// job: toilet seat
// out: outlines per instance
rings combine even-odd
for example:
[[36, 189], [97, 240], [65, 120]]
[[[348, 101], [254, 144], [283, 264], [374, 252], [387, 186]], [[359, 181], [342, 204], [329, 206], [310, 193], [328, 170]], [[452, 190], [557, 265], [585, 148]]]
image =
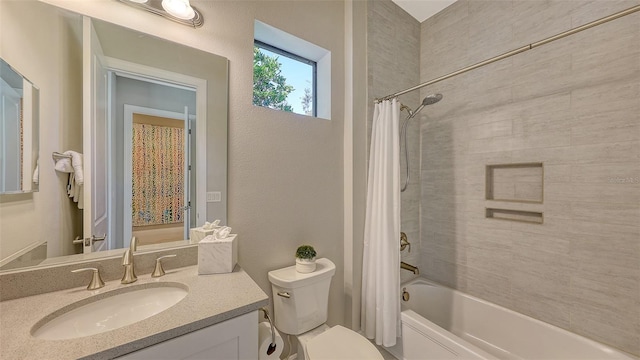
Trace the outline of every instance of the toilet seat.
[[305, 351], [305, 358], [313, 360], [335, 360], [339, 359], [350, 360], [383, 360], [383, 357], [373, 344], [358, 333], [338, 325], [327, 330], [308, 341]]

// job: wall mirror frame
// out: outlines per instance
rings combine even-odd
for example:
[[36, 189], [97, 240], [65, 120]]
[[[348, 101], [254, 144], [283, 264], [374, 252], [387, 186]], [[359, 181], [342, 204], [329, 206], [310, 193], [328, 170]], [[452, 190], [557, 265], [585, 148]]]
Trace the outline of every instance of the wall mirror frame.
[[[149, 83], [153, 85], [125, 96], [127, 105], [150, 106], [138, 98], [159, 96], [157, 85], [195, 94], [195, 101], [186, 112], [186, 121], [192, 125], [191, 145], [183, 147], [191, 158], [191, 176], [183, 178], [182, 186], [193, 188], [183, 199], [183, 208], [191, 206], [191, 220], [181, 225], [182, 239], [188, 228], [218, 219], [226, 225], [228, 74], [228, 60], [224, 57], [76, 13], [37, 1], [22, 2], [2, 2], [2, 49], [0, 56], [18, 62], [37, 58], [41, 63], [29, 64], [33, 74], [25, 73], [38, 84], [38, 77], [47, 76], [47, 62], [61, 69], [61, 75], [54, 80], [44, 79], [41, 88], [41, 131], [59, 130], [40, 139], [41, 189], [37, 196], [10, 199], [2, 194], [0, 203], [0, 271], [4, 271], [100, 258], [119, 254], [129, 243], [123, 225], [132, 205], [124, 204], [125, 192], [124, 179], [133, 177], [124, 168], [124, 131], [121, 119], [114, 122], [117, 114], [124, 111], [122, 104], [113, 100], [100, 103], [98, 93], [106, 93], [108, 99], [116, 99], [116, 86], [110, 79], [121, 78], [129, 82]], [[66, 195], [67, 175], [56, 172], [49, 153], [76, 150], [84, 155], [83, 210]], [[44, 214], [51, 214], [53, 231], [31, 234], [27, 231], [13, 231], [11, 224], [36, 224]], [[188, 239], [139, 246], [139, 251], [152, 251], [173, 247], [194, 245]], [[48, 58], [35, 56], [46, 51], [37, 51], [39, 46], [44, 47], [53, 40], [45, 35], [53, 32], [65, 33], [53, 35], [58, 50]], [[7, 17], [27, 14], [37, 17], [29, 24], [7, 21]], [[206, 202], [208, 192], [220, 192], [220, 202]], [[37, 29], [39, 23], [55, 24], [52, 29]], [[93, 242], [86, 239], [99, 238], [107, 233], [106, 241]], [[105, 72], [96, 77], [96, 65], [102, 66]], [[19, 34], [20, 40], [4, 41], [13, 34]], [[31, 47], [36, 49], [32, 55], [22, 51]], [[62, 87], [64, 91], [54, 94], [56, 87]], [[167, 106], [171, 101], [165, 99], [160, 102]], [[94, 81], [102, 76], [104, 83]], [[106, 118], [102, 124], [98, 120], [102, 116]], [[97, 133], [108, 136], [95, 138]], [[52, 114], [51, 107], [59, 112]], [[177, 108], [185, 112], [183, 105]]]
[[29, 193], [38, 191], [39, 177], [38, 169], [39, 149], [39, 89], [17, 69], [0, 57], [0, 195]]

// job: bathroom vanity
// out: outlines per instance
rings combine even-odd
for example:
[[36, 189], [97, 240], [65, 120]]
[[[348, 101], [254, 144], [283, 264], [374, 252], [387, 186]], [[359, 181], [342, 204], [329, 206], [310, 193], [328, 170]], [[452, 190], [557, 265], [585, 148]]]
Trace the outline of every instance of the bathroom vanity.
[[[258, 340], [258, 308], [268, 305], [268, 297], [248, 275], [238, 265], [232, 273], [201, 276], [197, 275], [197, 266], [190, 266], [167, 271], [166, 275], [159, 278], [151, 278], [150, 274], [140, 275], [134, 284], [122, 285], [119, 280], [109, 281], [102, 289], [89, 291], [83, 286], [0, 302], [0, 359], [101, 359], [110, 358], [137, 359], [161, 358], [182, 359], [196, 354], [210, 358], [240, 359], [257, 358]], [[178, 287], [187, 291], [187, 295], [174, 305], [150, 317], [122, 327], [92, 335], [59, 340], [46, 340], [33, 337], [34, 332], [44, 323], [61, 314], [116, 293], [120, 295], [131, 289], [157, 288]]]

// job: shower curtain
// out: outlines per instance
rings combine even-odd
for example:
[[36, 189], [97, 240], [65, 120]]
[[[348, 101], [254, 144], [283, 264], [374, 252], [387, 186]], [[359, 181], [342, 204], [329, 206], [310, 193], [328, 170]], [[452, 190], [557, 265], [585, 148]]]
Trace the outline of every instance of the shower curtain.
[[375, 104], [371, 138], [368, 178], [368, 185], [364, 240], [361, 319], [361, 327], [368, 339], [375, 339], [376, 344], [388, 347], [396, 344], [396, 336], [400, 336], [400, 252], [399, 248], [400, 226], [400, 182], [399, 137], [399, 103], [396, 99]]

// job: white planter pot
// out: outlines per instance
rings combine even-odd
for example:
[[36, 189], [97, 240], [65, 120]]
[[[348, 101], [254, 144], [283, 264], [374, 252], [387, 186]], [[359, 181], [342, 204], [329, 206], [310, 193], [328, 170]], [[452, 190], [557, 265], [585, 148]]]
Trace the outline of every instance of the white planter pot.
[[296, 271], [302, 273], [310, 273], [316, 270], [316, 264], [315, 259], [309, 260], [296, 258]]

